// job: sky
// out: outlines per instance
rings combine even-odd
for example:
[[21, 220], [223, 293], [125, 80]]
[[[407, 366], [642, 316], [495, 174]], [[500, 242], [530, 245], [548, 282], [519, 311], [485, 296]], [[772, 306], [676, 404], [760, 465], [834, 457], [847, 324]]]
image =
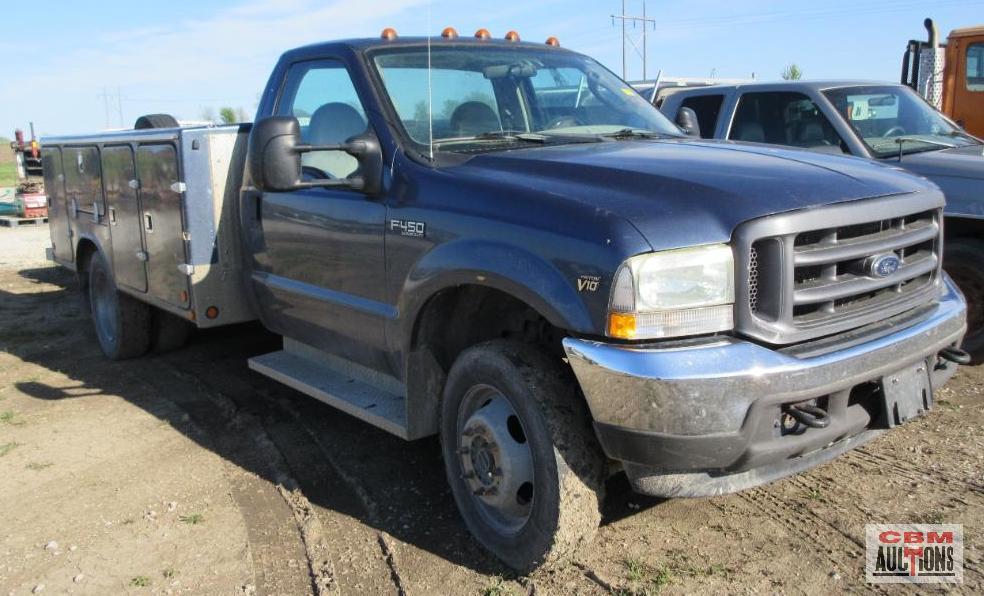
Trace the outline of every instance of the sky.
[[[72, 134], [131, 126], [140, 114], [165, 112], [186, 120], [200, 120], [205, 110], [227, 106], [253, 114], [271, 68], [283, 50], [319, 41], [357, 37], [375, 37], [387, 25], [404, 35], [436, 35], [449, 24], [465, 36], [484, 26], [499, 38], [512, 28], [526, 41], [540, 41], [556, 35], [563, 46], [590, 55], [621, 75], [622, 69], [621, 27], [611, 17], [621, 12], [622, 0], [192, 0], [162, 2], [52, 0], [5, 3], [0, 55], [4, 56], [0, 80], [0, 137], [34, 122], [39, 135]], [[664, 76], [777, 79], [785, 66], [795, 62], [809, 79], [840, 78], [898, 81], [905, 44], [910, 39], [924, 39], [923, 18], [933, 17], [943, 37], [954, 28], [984, 24], [984, 0], [647, 0], [646, 14], [657, 22], [647, 30], [648, 77], [662, 69]], [[642, 28], [627, 28], [636, 46], [628, 48], [628, 80], [642, 78]], [[625, 0], [627, 14], [642, 15], [643, 0]]]

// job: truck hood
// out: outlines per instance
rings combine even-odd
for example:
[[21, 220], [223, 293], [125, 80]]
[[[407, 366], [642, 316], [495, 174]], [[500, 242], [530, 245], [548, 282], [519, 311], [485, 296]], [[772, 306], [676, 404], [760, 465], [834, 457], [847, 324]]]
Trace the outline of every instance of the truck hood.
[[984, 179], [984, 145], [969, 146], [927, 151], [905, 155], [900, 162], [892, 160], [896, 164], [906, 169], [927, 177], [942, 176], [947, 176], [976, 179], [980, 180]]
[[479, 154], [462, 168], [501, 185], [520, 187], [516, 191], [576, 201], [597, 211], [611, 212], [628, 220], [644, 236], [654, 250], [729, 241], [736, 226], [745, 221], [780, 212], [818, 207], [826, 204], [921, 191], [939, 192], [931, 183], [896, 168], [861, 159], [809, 153], [766, 146], [716, 141], [673, 140], [637, 140], [557, 146]]

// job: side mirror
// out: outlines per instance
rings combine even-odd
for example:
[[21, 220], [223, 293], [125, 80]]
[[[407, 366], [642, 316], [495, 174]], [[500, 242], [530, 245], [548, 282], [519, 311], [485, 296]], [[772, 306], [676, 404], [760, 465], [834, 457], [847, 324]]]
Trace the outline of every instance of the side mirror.
[[[383, 167], [381, 149], [375, 135], [370, 131], [337, 145], [306, 145], [302, 143], [300, 125], [296, 118], [287, 116], [271, 116], [255, 122], [250, 133], [247, 159], [250, 175], [254, 185], [263, 192], [286, 192], [306, 188], [345, 188], [376, 195], [380, 190]], [[346, 178], [303, 181], [301, 155], [312, 151], [343, 151], [355, 157], [359, 163], [358, 171]]]
[[681, 107], [678, 111], [675, 123], [680, 127], [683, 132], [689, 136], [700, 137], [701, 133], [697, 115], [693, 109], [686, 107]]

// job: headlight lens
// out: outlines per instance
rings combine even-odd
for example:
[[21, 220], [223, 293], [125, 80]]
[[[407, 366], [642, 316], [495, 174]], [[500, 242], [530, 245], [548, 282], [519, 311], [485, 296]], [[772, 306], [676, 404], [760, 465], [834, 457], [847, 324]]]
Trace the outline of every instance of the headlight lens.
[[624, 339], [649, 339], [693, 335], [733, 329], [734, 277], [734, 262], [732, 250], [729, 245], [709, 245], [699, 247], [666, 251], [641, 255], [628, 260], [617, 273], [612, 295], [608, 331], [609, 336]]

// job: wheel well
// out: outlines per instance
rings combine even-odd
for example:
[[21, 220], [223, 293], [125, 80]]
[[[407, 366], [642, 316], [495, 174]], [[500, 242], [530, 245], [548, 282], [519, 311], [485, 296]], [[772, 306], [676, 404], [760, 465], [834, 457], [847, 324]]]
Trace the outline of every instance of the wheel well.
[[96, 244], [89, 239], [83, 238], [78, 244], [76, 248], [76, 271], [81, 289], [83, 290], [83, 296], [87, 295], [88, 278], [87, 271], [91, 256], [98, 251]]
[[430, 298], [418, 316], [414, 329], [412, 348], [427, 347], [445, 371], [449, 370], [457, 356], [465, 349], [480, 342], [496, 339], [511, 339], [542, 347], [548, 353], [563, 357], [561, 341], [565, 335], [564, 331], [556, 327], [537, 311], [522, 301], [502, 291], [484, 286], [472, 285], [464, 285], [443, 290]]

